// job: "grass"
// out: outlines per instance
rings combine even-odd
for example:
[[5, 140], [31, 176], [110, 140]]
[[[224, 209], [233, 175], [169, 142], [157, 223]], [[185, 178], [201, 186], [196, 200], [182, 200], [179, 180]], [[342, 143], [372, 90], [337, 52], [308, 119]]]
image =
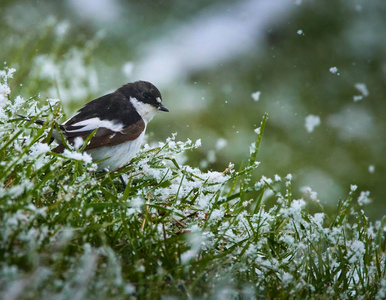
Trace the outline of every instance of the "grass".
[[[161, 297], [234, 299], [281, 298], [355, 299], [368, 298], [382, 299], [386, 297], [385, 232], [386, 218], [371, 224], [361, 208], [368, 202], [368, 193], [358, 193], [354, 185], [348, 188], [347, 197], [338, 201], [335, 214], [327, 215], [312, 188], [307, 188], [300, 194], [292, 190], [292, 175], [269, 177], [261, 176], [256, 182], [258, 152], [267, 120], [267, 114], [262, 120], [245, 167], [235, 168], [231, 163], [226, 170], [218, 172], [205, 172], [182, 163], [184, 154], [200, 146], [200, 141], [178, 142], [175, 134], [159, 145], [146, 146], [128, 166], [116, 172], [95, 173], [95, 165], [87, 161], [87, 156], [72, 150], [65, 155], [50, 152], [51, 147], [43, 142], [63, 114], [58, 102], [52, 101], [42, 106], [39, 98], [33, 95], [27, 100], [13, 96], [10, 87], [14, 71], [6, 68], [1, 73], [0, 118], [0, 233], [0, 296], [5, 299], [102, 299], [139, 298], [152, 299]], [[41, 128], [18, 117], [20, 112], [48, 120]], [[123, 176], [126, 182], [125, 188], [118, 176]]]

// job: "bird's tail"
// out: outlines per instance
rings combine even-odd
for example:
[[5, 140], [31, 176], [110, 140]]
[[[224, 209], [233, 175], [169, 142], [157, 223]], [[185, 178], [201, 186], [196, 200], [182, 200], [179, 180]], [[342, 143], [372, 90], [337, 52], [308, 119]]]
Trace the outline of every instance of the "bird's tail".
[[[39, 119], [35, 120], [34, 119], [34, 123], [35, 123], [39, 125], [43, 125], [44, 123], [44, 121]], [[28, 117], [18, 114], [18, 116], [22, 118], [26, 121], [32, 121], [32, 119]]]
[[[34, 123], [39, 125], [41, 126], [46, 122], [44, 121], [39, 119], [35, 119], [37, 120], [34, 120]], [[48, 141], [48, 138], [44, 139], [44, 142], [50, 144], [51, 144], [55, 139], [52, 135]], [[26, 121], [32, 121], [33, 119], [19, 114], [17, 115], [22, 118]], [[56, 130], [57, 129], [53, 129], [55, 133]], [[57, 141], [60, 143], [59, 138]], [[53, 152], [57, 152], [57, 151], [53, 151]], [[57, 148], [53, 149], [55, 150]], [[60, 151], [63, 152], [63, 151], [64, 150]], [[58, 148], [60, 145], [57, 147]]]

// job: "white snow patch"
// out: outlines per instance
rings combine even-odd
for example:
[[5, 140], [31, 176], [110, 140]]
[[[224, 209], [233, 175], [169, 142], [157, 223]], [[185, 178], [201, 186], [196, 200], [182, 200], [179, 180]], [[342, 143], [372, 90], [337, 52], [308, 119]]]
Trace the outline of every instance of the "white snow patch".
[[197, 148], [201, 147], [202, 144], [201, 139], [197, 139], [195, 143], [194, 147]]
[[335, 74], [340, 75], [340, 73], [338, 73], [338, 68], [336, 67], [332, 67], [328, 70], [332, 73]]
[[216, 210], [213, 210], [210, 216], [210, 220], [213, 221], [217, 221], [223, 218], [224, 217], [224, 213], [223, 211], [219, 209], [214, 209]]
[[356, 240], [352, 242], [351, 247], [351, 257], [348, 262], [352, 264], [359, 261], [362, 260], [363, 256], [365, 253], [366, 252], [364, 243], [360, 241]]
[[63, 153], [64, 156], [68, 158], [77, 160], [82, 161], [83, 161], [86, 163], [92, 163], [92, 158], [89, 154], [85, 152], [83, 153], [79, 153], [70, 151], [67, 149], [65, 149]]
[[261, 92], [259, 91], [257, 91], [253, 93], [252, 92], [251, 96], [253, 99], [253, 100], [257, 102], [260, 98]]
[[57, 104], [59, 101], [60, 103], [60, 100], [55, 98], [48, 98], [47, 101], [49, 104], [49, 105], [53, 106]]
[[357, 90], [362, 94], [360, 95], [354, 95], [353, 98], [354, 102], [360, 101], [361, 100], [365, 97], [369, 96], [369, 92], [365, 83], [357, 83], [354, 85]]
[[353, 101], [356, 102], [362, 100], [363, 100], [364, 97], [361, 95], [354, 95], [353, 97]]
[[319, 126], [321, 124], [320, 117], [315, 115], [309, 114], [305, 119], [305, 126], [308, 133], [309, 133], [313, 132], [315, 127]]
[[78, 136], [78, 138], [77, 136], [74, 140], [74, 148], [77, 150], [82, 147], [84, 142], [83, 138]]
[[301, 191], [304, 193], [309, 196], [312, 201], [319, 202], [319, 201], [317, 197], [317, 192], [313, 191], [311, 187], [303, 187], [302, 186]]
[[34, 158], [37, 158], [38, 156], [47, 152], [51, 150], [50, 149], [49, 146], [45, 143], [37, 143], [35, 144], [30, 147], [31, 151], [30, 156]]

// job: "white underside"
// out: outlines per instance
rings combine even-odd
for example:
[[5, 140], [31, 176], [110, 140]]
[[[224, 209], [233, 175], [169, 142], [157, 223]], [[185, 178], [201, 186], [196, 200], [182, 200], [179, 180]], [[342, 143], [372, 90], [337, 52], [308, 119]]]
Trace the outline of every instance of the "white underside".
[[98, 171], [103, 171], [107, 169], [111, 171], [124, 166], [127, 165], [140, 149], [144, 137], [145, 129], [141, 134], [136, 140], [109, 147], [104, 147], [85, 151], [90, 154], [94, 162], [107, 158], [109, 158], [98, 164]]

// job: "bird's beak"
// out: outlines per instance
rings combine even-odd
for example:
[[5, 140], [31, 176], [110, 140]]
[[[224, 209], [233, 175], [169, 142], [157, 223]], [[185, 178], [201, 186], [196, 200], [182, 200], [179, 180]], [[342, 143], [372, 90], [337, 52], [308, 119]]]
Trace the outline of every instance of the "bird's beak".
[[169, 112], [169, 110], [161, 104], [157, 107], [158, 110], [166, 112]]

